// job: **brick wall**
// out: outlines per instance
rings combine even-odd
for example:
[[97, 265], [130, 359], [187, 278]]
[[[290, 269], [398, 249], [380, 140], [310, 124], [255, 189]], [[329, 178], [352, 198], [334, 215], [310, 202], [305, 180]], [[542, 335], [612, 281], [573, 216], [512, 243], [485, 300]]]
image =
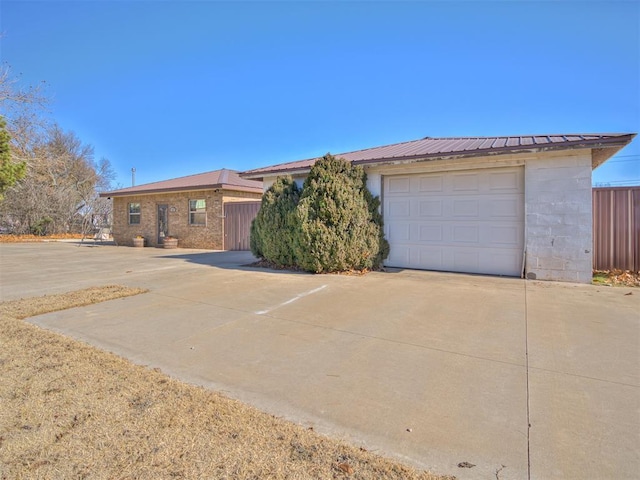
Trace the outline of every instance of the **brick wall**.
[[592, 202], [591, 179], [592, 170], [590, 150], [579, 154], [552, 158], [528, 159], [525, 165], [525, 193], [526, 225], [525, 229], [526, 247], [526, 275], [528, 279], [550, 280], [589, 283], [592, 277]]
[[[249, 199], [260, 199], [262, 194], [244, 192], [207, 190], [194, 192], [179, 192], [145, 195], [137, 195], [122, 197], [114, 197], [113, 226], [113, 237], [119, 245], [133, 245], [133, 239], [137, 234], [145, 237], [147, 246], [158, 246], [157, 205], [167, 205], [169, 209], [168, 216], [168, 227], [169, 235], [177, 237], [181, 248], [196, 248], [222, 250], [224, 229], [223, 203], [231, 201], [245, 201]], [[189, 200], [204, 199], [206, 203], [206, 226], [189, 225]], [[129, 203], [141, 203], [141, 221], [139, 225], [129, 225]]]

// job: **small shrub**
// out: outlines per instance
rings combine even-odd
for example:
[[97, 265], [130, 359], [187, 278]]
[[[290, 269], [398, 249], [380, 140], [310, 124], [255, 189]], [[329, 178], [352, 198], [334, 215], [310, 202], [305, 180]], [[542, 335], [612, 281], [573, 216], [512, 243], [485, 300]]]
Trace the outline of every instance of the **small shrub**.
[[296, 209], [300, 195], [299, 188], [290, 176], [278, 177], [274, 184], [264, 193], [260, 210], [251, 225], [250, 236], [250, 247], [252, 252], [256, 257], [264, 259], [279, 266], [287, 267], [296, 266], [294, 239], [297, 235], [298, 227], [296, 216]]
[[49, 232], [49, 228], [54, 220], [47, 216], [45, 216], [34, 223], [31, 227], [31, 234], [38, 236], [46, 236]]

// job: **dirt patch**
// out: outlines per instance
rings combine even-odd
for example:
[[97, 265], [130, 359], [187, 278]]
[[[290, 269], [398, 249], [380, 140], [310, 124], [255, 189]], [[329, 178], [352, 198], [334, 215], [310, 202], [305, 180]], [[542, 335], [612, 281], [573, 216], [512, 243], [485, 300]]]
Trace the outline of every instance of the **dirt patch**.
[[293, 479], [315, 478], [390, 479], [445, 479], [410, 468], [362, 449], [344, 444], [205, 389], [182, 383], [155, 370], [135, 365], [117, 356], [21, 321], [29, 316], [136, 294], [142, 290], [108, 286], [64, 294], [0, 303], [0, 367], [3, 371], [0, 386], [0, 478], [144, 478]]
[[621, 270], [595, 270], [593, 276], [593, 283], [599, 285], [634, 287], [640, 287], [640, 272], [627, 271]]

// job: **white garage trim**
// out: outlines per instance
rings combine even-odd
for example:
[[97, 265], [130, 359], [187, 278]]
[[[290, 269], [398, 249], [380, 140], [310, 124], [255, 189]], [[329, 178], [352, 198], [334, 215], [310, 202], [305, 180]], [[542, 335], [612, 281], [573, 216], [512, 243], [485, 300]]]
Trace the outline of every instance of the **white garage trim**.
[[520, 276], [522, 271], [522, 259], [524, 247], [524, 172], [522, 167], [509, 167], [461, 171], [383, 176], [383, 211], [386, 237], [390, 244], [390, 254], [384, 265], [393, 267]]

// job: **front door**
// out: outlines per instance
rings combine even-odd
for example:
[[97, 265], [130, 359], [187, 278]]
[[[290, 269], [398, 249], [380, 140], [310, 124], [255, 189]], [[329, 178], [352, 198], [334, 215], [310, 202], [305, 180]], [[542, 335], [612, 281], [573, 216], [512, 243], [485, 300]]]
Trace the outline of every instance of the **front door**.
[[158, 213], [157, 217], [158, 221], [158, 245], [162, 245], [165, 237], [169, 235], [168, 228], [168, 205], [157, 205]]

